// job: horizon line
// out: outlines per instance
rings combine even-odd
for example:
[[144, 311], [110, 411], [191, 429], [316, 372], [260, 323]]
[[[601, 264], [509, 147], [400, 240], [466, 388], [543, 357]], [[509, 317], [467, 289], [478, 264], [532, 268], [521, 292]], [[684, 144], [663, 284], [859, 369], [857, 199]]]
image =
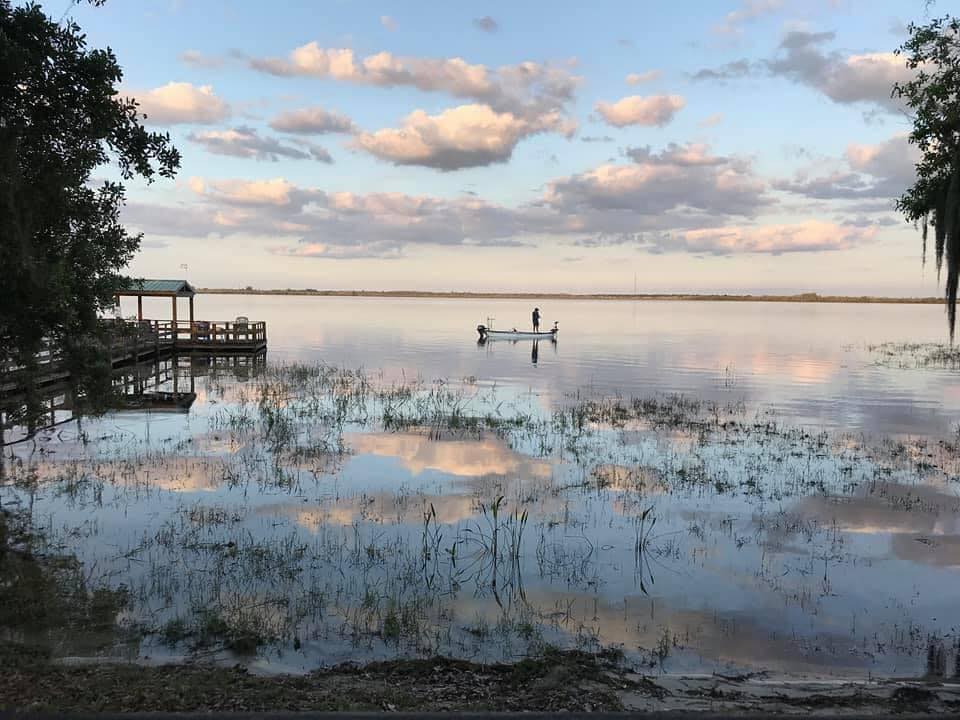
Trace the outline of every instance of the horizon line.
[[613, 301], [636, 300], [740, 302], [779, 302], [891, 304], [939, 304], [944, 302], [943, 298], [928, 296], [827, 295], [814, 292], [784, 294], [750, 293], [584, 293], [568, 292], [450, 291], [402, 290], [340, 290], [307, 288], [303, 289], [215, 288], [196, 287], [197, 294], [277, 295], [326, 297], [417, 298], [472, 299], [545, 299], [568, 300], [609, 300]]

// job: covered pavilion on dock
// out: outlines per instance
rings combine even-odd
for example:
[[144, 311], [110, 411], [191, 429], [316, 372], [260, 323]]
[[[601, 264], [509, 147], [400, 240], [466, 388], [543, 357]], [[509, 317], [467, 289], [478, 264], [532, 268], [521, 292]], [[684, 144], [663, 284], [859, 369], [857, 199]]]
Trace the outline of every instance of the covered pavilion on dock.
[[172, 301], [172, 322], [177, 324], [178, 316], [178, 299], [186, 297], [189, 301], [189, 320], [192, 326], [194, 322], [194, 298], [196, 291], [186, 280], [145, 279], [141, 280], [132, 280], [127, 287], [116, 293], [115, 297], [116, 303], [119, 307], [121, 297], [137, 297], [137, 321], [143, 321], [143, 297], [169, 297]]
[[[137, 297], [137, 314], [135, 322], [140, 331], [147, 330], [155, 334], [158, 342], [180, 351], [186, 351], [242, 353], [258, 352], [266, 348], [266, 322], [251, 322], [246, 316], [238, 315], [235, 320], [214, 321], [210, 320], [196, 320], [194, 312], [194, 297], [197, 293], [194, 287], [186, 280], [165, 279], [137, 279], [131, 281], [114, 295], [119, 308], [121, 297]], [[170, 320], [150, 319], [143, 317], [143, 297], [170, 298], [172, 313]], [[178, 320], [178, 300], [187, 297], [189, 305], [189, 320]]]

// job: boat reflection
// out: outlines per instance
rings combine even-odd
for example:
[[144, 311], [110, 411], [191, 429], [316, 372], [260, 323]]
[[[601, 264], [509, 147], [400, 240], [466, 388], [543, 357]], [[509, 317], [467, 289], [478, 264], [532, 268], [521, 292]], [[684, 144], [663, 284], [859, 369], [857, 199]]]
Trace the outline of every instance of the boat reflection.
[[539, 347], [541, 342], [549, 344], [553, 349], [556, 356], [558, 343], [556, 338], [535, 339], [523, 338], [496, 338], [483, 336], [477, 342], [477, 349], [486, 349], [489, 353], [493, 348], [494, 340], [499, 344], [507, 344], [515, 346], [520, 343], [531, 342], [531, 365], [537, 366], [540, 359], [540, 354]]

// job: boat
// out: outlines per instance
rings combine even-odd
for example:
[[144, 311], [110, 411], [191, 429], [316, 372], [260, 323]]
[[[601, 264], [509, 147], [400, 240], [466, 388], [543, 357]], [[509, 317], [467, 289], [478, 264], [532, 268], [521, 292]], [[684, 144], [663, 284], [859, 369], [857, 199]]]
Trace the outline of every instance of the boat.
[[477, 328], [481, 341], [494, 340], [500, 339], [507, 340], [520, 340], [524, 339], [556, 341], [558, 333], [558, 325], [555, 321], [553, 328], [548, 331], [524, 331], [515, 329], [507, 330], [494, 330], [482, 324], [478, 325]]

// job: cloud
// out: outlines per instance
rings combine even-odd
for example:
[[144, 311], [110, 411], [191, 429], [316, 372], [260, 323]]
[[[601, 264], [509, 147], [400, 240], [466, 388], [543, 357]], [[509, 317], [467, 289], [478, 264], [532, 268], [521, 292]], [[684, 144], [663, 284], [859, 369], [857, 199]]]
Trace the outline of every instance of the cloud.
[[614, 138], [609, 136], [583, 136], [580, 138], [581, 142], [590, 143], [598, 142], [605, 143], [614, 141]]
[[811, 198], [824, 200], [833, 199], [847, 199], [869, 197], [874, 196], [872, 184], [856, 173], [840, 171], [836, 171], [825, 175], [809, 177], [803, 172], [798, 173], [792, 180], [776, 180], [772, 184], [775, 189], [793, 193]]
[[151, 90], [131, 92], [140, 107], [140, 111], [145, 115], [147, 123], [157, 125], [190, 124], [210, 124], [225, 120], [230, 114], [230, 106], [216, 95], [211, 86], [197, 86], [184, 82], [170, 82], [163, 86]]
[[715, 68], [706, 68], [698, 71], [692, 75], [692, 79], [696, 81], [723, 81], [741, 78], [750, 75], [754, 70], [754, 65], [749, 61], [745, 59], [734, 61]]
[[293, 142], [305, 148], [310, 154], [313, 159], [319, 162], [328, 164], [332, 164], [334, 161], [330, 154], [325, 148], [321, 146], [306, 140], [294, 140]]
[[334, 111], [328, 111], [320, 107], [310, 107], [281, 113], [270, 122], [270, 127], [275, 130], [288, 133], [301, 134], [355, 133], [356, 128], [352, 120], [346, 116]]
[[733, 216], [752, 216], [772, 201], [765, 194], [765, 184], [755, 176], [749, 162], [741, 159], [712, 155], [706, 146], [697, 144], [679, 145], [672, 144], [660, 152], [653, 152], [649, 147], [629, 149], [626, 154], [635, 162], [628, 165], [602, 165], [590, 171], [556, 180], [548, 184], [544, 202], [564, 216], [568, 227], [587, 233], [627, 233], [655, 229], [720, 225]]
[[698, 123], [699, 127], [705, 128], [718, 126], [723, 121], [724, 117], [724, 113], [713, 113], [702, 120]]
[[281, 158], [300, 160], [312, 158], [324, 162], [332, 162], [332, 158], [326, 152], [317, 146], [308, 146], [306, 151], [284, 144], [274, 138], [260, 136], [255, 128], [240, 126], [233, 129], [195, 132], [188, 135], [189, 140], [201, 145], [209, 152], [222, 155], [260, 160], [277, 161]]
[[892, 53], [869, 53], [844, 56], [836, 52], [825, 53], [820, 47], [823, 43], [834, 38], [834, 33], [809, 33], [796, 31], [787, 34], [782, 42], [780, 56], [766, 63], [770, 73], [775, 76], [782, 76], [817, 89], [837, 103], [872, 103], [892, 111], [902, 108], [902, 101], [890, 97], [894, 83], [906, 81], [913, 77], [914, 71], [907, 68], [904, 59]]
[[910, 145], [907, 134], [898, 134], [879, 144], [848, 144], [845, 155], [851, 167], [858, 171], [880, 178], [891, 180], [906, 186], [913, 183], [916, 178], [915, 166], [921, 160], [921, 151], [914, 145]]
[[469, 63], [458, 57], [441, 59], [395, 56], [387, 51], [359, 58], [348, 48], [322, 48], [314, 41], [293, 50], [287, 58], [252, 58], [248, 60], [250, 66], [259, 71], [279, 76], [307, 76], [378, 87], [412, 87], [429, 92], [441, 92], [489, 105], [498, 112], [510, 112], [520, 115], [536, 115], [561, 109], [573, 100], [580, 79], [564, 68], [532, 62], [509, 65], [492, 70], [483, 65]]
[[721, 81], [756, 75], [783, 77], [821, 92], [836, 103], [873, 105], [887, 112], [903, 110], [901, 99], [890, 97], [894, 84], [912, 79], [916, 71], [908, 69], [903, 58], [891, 53], [866, 53], [846, 55], [837, 51], [825, 51], [823, 45], [835, 39], [835, 32], [790, 31], [784, 36], [774, 57], [754, 62], [743, 59], [714, 68], [701, 69], [691, 77], [695, 80], [710, 80]]
[[744, 254], [772, 254], [777, 255], [786, 253], [836, 251], [848, 249], [875, 236], [877, 228], [845, 225], [819, 221], [808, 221], [791, 225], [774, 225], [751, 227], [729, 227], [683, 231], [655, 236], [651, 243], [654, 248], [662, 252], [676, 252], [703, 253], [717, 255]]
[[686, 103], [683, 97], [674, 95], [644, 96], [632, 96], [626, 97], [614, 103], [600, 102], [596, 103], [595, 108], [608, 124], [618, 127], [631, 125], [654, 126], [664, 126], [671, 121], [675, 113], [684, 107]]
[[318, 189], [300, 187], [281, 177], [267, 180], [213, 180], [194, 177], [186, 182], [195, 202], [170, 208], [131, 203], [124, 209], [124, 221], [153, 236], [205, 237], [238, 235], [271, 238], [272, 253], [344, 259], [350, 257], [393, 257], [411, 243], [439, 245], [516, 246], [524, 243], [517, 238], [552, 228], [555, 221], [538, 208], [511, 210], [470, 197], [450, 199], [394, 193], [325, 192]]
[[908, 69], [903, 58], [889, 52], [846, 55], [837, 51], [824, 50], [823, 45], [836, 39], [836, 33], [794, 30], [783, 36], [776, 54], [772, 57], [754, 62], [742, 59], [714, 68], [705, 68], [693, 74], [692, 79], [723, 81], [754, 75], [767, 75], [773, 77], [783, 77], [821, 92], [836, 103], [873, 105], [887, 112], [901, 111], [904, 105], [900, 99], [891, 97], [894, 83], [907, 81], [914, 77], [916, 71]]
[[380, 21], [381, 25], [389, 31], [394, 32], [397, 28], [397, 23], [392, 17], [385, 15], [380, 16]]
[[505, 162], [510, 158], [515, 147], [520, 140], [531, 135], [544, 132], [559, 132], [569, 135], [575, 129], [556, 112], [529, 119], [509, 113], [499, 113], [485, 105], [474, 104], [455, 107], [432, 116], [419, 109], [407, 116], [399, 129], [386, 128], [372, 133], [360, 133], [356, 137], [354, 145], [375, 156], [398, 165], [418, 165], [446, 171]]
[[191, 49], [187, 50], [180, 54], [179, 59], [185, 64], [196, 69], [218, 69], [224, 65], [224, 60], [222, 57], [205, 55], [200, 51]]
[[208, 199], [232, 205], [267, 207], [271, 206], [295, 208], [299, 212], [308, 200], [317, 195], [312, 191], [304, 191], [283, 178], [256, 181], [234, 180], [206, 181], [198, 177], [191, 177], [188, 181], [190, 189], [195, 193]]
[[660, 78], [662, 74], [660, 70], [651, 70], [641, 73], [631, 73], [626, 76], [625, 81], [628, 85], [634, 86], [645, 83], [654, 81]]
[[778, 11], [782, 5], [782, 0], [743, 0], [739, 8], [727, 14], [721, 22], [713, 28], [714, 32], [727, 35], [743, 33], [743, 24], [753, 21], [760, 17]]
[[[391, 258], [401, 256], [409, 245], [503, 247], [537, 243], [556, 243], [560, 255], [577, 255], [561, 248], [577, 245], [584, 247], [629, 242], [650, 253], [683, 252], [694, 254], [779, 253], [839, 250], [870, 240], [877, 231], [877, 223], [851, 215], [852, 220], [763, 226], [755, 219], [774, 205], [766, 184], [754, 172], [749, 159], [713, 154], [707, 146], [699, 144], [672, 144], [657, 150], [645, 147], [627, 149], [629, 163], [605, 165], [551, 181], [537, 200], [512, 207], [491, 203], [466, 193], [451, 198], [388, 192], [361, 193], [335, 192], [300, 186], [282, 177], [260, 180], [190, 178], [182, 186], [188, 188], [192, 201], [164, 208], [132, 203], [124, 210], [124, 221], [155, 237], [243, 236], [269, 238], [269, 252], [293, 257], [343, 259], [367, 257]], [[855, 157], [867, 167], [881, 162], [882, 152], [854, 151]]]
[[402, 250], [400, 246], [387, 243], [374, 243], [349, 247], [312, 242], [288, 246], [275, 246], [267, 249], [271, 254], [292, 257], [342, 260], [347, 259], [386, 259], [402, 257]]
[[474, 27], [482, 31], [489, 33], [496, 33], [499, 29], [499, 24], [493, 17], [488, 16], [473, 19]]
[[839, 168], [827, 174], [813, 175], [808, 171], [799, 171], [792, 179], [775, 181], [773, 185], [777, 189], [812, 198], [825, 200], [882, 198], [891, 201], [878, 205], [876, 211], [890, 211], [893, 198], [899, 197], [916, 179], [915, 165], [921, 158], [920, 150], [908, 143], [907, 134], [898, 134], [878, 144], [849, 144]]

